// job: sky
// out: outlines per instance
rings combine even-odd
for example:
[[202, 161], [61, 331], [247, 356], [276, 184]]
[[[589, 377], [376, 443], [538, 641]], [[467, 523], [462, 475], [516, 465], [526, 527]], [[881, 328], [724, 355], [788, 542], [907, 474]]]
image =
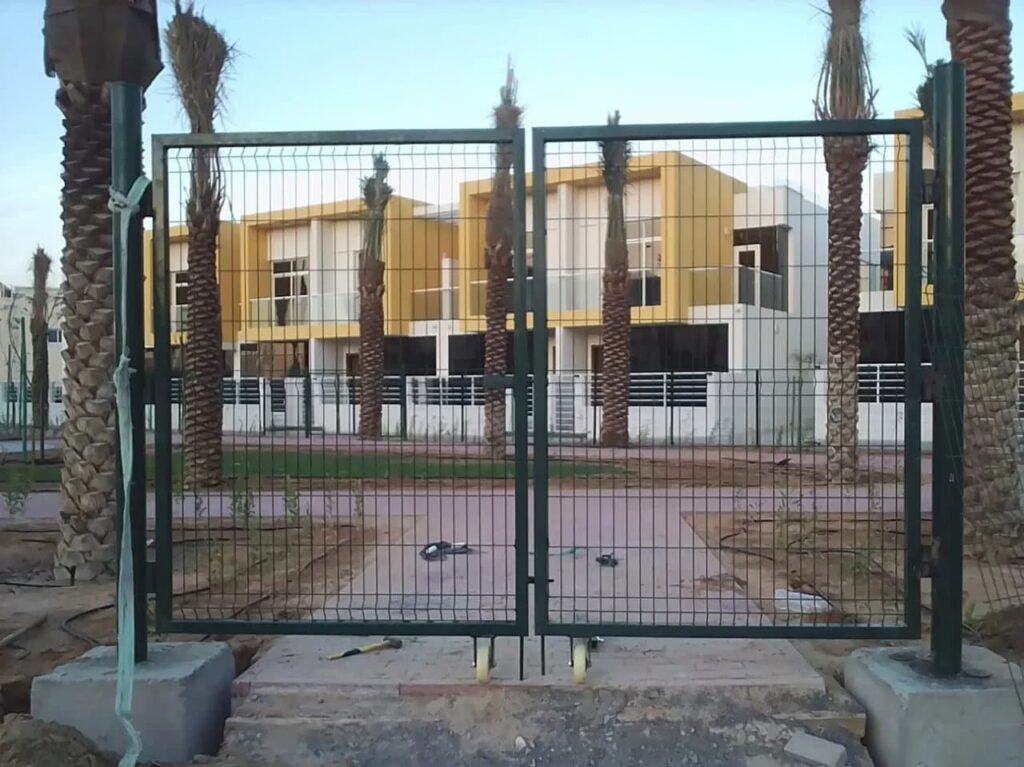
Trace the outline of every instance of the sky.
[[[609, 111], [619, 109], [626, 123], [798, 120], [811, 118], [826, 25], [819, 0], [467, 0], [202, 0], [196, 3], [240, 50], [228, 84], [229, 98], [219, 131], [248, 131], [487, 127], [509, 55], [515, 67], [526, 127], [603, 123]], [[62, 245], [60, 206], [61, 118], [54, 101], [56, 82], [43, 73], [42, 0], [0, 0], [0, 170], [0, 282], [26, 284], [31, 251], [39, 244], [58, 259]], [[866, 30], [880, 116], [911, 105], [924, 68], [904, 37], [905, 28], [920, 27], [926, 34], [931, 59], [948, 56], [940, 0], [867, 0]], [[147, 92], [146, 135], [183, 131], [185, 127], [166, 67]], [[1024, 5], [1012, 5], [1014, 49], [1024, 46]], [[161, 24], [170, 18], [173, 2], [158, 0]]]

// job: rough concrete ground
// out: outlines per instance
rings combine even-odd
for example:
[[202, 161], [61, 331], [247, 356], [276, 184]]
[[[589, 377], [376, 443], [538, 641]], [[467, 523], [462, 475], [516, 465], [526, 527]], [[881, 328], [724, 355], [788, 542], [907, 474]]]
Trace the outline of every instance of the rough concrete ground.
[[223, 756], [257, 764], [323, 767], [352, 764], [367, 767], [400, 765], [419, 766], [529, 765], [533, 766], [592, 765], [596, 767], [699, 765], [703, 767], [779, 767], [796, 764], [782, 750], [793, 732], [808, 731], [847, 746], [851, 764], [866, 767], [872, 764], [855, 735], [838, 727], [816, 726], [794, 718], [809, 699], [762, 691], [739, 694], [705, 691], [672, 694], [616, 690], [585, 691], [492, 689], [476, 695], [453, 695], [402, 705], [394, 701], [325, 699], [323, 716], [277, 717], [232, 722]]
[[827, 692], [823, 681], [785, 641], [610, 639], [595, 653], [586, 686], [574, 685], [568, 665], [568, 641], [548, 640], [546, 675], [539, 676], [539, 639], [527, 639], [526, 681], [518, 680], [518, 643], [512, 639], [498, 640], [497, 665], [490, 686], [475, 683], [470, 641], [459, 638], [408, 638], [401, 649], [333, 661], [324, 660], [328, 655], [368, 640], [336, 637], [287, 637], [276, 641], [236, 682], [232, 717], [227, 724], [223, 756], [256, 764], [319, 767], [342, 765], [537, 765], [692, 765], [758, 767], [795, 764], [782, 751], [793, 732], [807, 731], [848, 745], [852, 765], [871, 765], [856, 735], [842, 725], [863, 724], [858, 706], [837, 692]]

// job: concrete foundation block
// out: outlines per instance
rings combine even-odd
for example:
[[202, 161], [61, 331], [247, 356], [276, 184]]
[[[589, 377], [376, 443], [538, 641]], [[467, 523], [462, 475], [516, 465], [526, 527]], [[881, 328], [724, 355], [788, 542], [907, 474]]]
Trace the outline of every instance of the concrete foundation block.
[[[148, 661], [136, 665], [132, 720], [142, 737], [142, 761], [188, 762], [197, 754], [215, 754], [220, 745], [225, 721], [230, 713], [230, 698], [234, 672], [234, 661], [230, 648], [224, 643], [183, 642], [150, 644]], [[97, 647], [77, 659], [35, 679], [31, 690], [31, 711], [34, 718], [73, 727], [105, 750], [122, 755], [128, 742], [125, 733], [114, 712], [116, 681], [116, 647]]]
[[845, 664], [845, 687], [867, 711], [867, 745], [878, 767], [1004, 767], [1024, 765], [1024, 715], [1014, 687], [1014, 678], [1021, 680], [1021, 670], [985, 648], [969, 646], [963, 648], [964, 673], [956, 678], [935, 677], [931, 672], [927, 652], [918, 648], [874, 648], [855, 651]]

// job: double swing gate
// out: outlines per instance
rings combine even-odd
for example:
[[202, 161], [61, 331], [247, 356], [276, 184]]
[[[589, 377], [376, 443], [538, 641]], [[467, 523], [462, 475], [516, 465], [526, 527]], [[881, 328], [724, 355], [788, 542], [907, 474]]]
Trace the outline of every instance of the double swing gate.
[[[161, 632], [457, 635], [473, 637], [479, 676], [490, 674], [495, 637], [570, 637], [579, 674], [597, 637], [912, 637], [920, 635], [922, 402], [930, 360], [920, 297], [931, 281], [921, 262], [934, 248], [933, 214], [922, 208], [922, 127], [916, 119], [876, 121], [543, 128], [532, 131], [532, 173], [527, 173], [525, 132], [499, 130], [187, 135], [155, 137], [152, 327], [155, 425], [157, 629]], [[267, 429], [270, 402], [224, 398], [220, 420], [191, 409], [181, 428], [169, 388], [181, 377], [183, 401], [216, 383], [197, 379], [190, 335], [220, 333], [224, 377], [256, 387], [303, 397], [304, 430]], [[220, 205], [214, 289], [196, 278], [194, 245], [201, 220], [188, 205], [203, 163], [214, 170]], [[897, 370], [883, 389], [858, 386], [857, 362]], [[854, 208], [830, 232], [828, 207], [839, 199]], [[854, 173], [829, 175], [826, 160], [854, 164]], [[220, 470], [207, 449], [220, 445]]]

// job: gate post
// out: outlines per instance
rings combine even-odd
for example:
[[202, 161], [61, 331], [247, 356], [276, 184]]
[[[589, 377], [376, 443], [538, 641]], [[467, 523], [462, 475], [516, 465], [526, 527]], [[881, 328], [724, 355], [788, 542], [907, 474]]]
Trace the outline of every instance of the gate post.
[[[129, 498], [134, 585], [133, 596], [135, 657], [138, 662], [147, 658], [146, 505], [145, 467], [146, 449], [144, 386], [143, 248], [141, 215], [132, 216], [125, 242], [119, 244], [125, 253], [123, 268], [118, 259], [114, 259], [115, 311], [115, 347], [126, 351], [130, 369], [130, 415], [132, 435], [132, 472], [130, 477]], [[112, 186], [114, 191], [127, 195], [137, 179], [142, 175], [142, 128], [143, 86], [134, 83], [118, 82], [111, 85], [112, 153]], [[123, 502], [122, 484], [118, 483], [118, 508]], [[120, 238], [122, 234], [115, 225], [114, 237]]]
[[932, 582], [933, 621], [931, 646], [935, 673], [942, 675], [957, 675], [962, 666], [962, 617], [964, 354], [965, 143], [965, 76], [962, 64], [950, 63], [936, 67], [934, 81], [933, 141], [936, 171], [936, 211], [934, 297], [934, 348], [933, 361], [936, 383], [936, 399], [934, 407], [933, 484], [933, 537], [936, 554]]

